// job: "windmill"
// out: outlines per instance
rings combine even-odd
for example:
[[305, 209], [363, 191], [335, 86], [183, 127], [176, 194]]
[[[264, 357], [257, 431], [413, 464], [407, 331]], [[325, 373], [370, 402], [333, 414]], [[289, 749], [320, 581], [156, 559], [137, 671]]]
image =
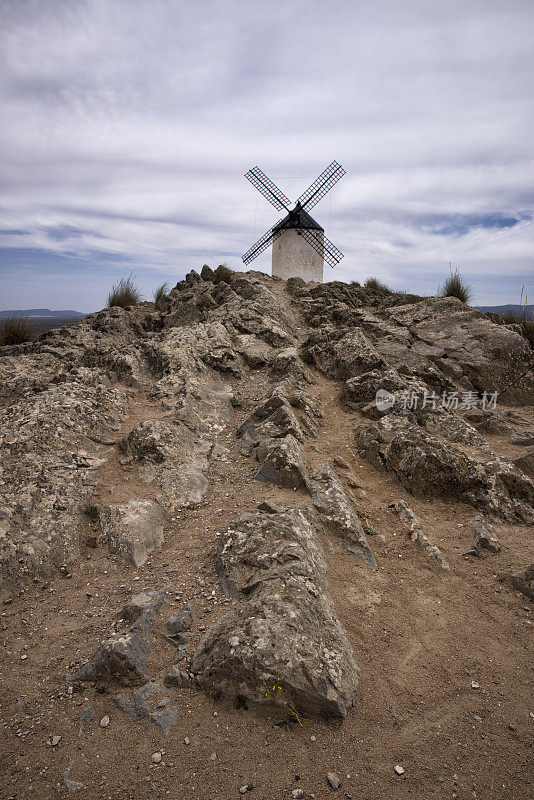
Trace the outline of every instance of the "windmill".
[[278, 210], [287, 210], [287, 215], [281, 219], [270, 229], [243, 255], [242, 260], [247, 265], [272, 244], [272, 275], [281, 278], [300, 277], [307, 281], [322, 282], [324, 260], [333, 268], [343, 257], [341, 251], [325, 236], [323, 228], [309, 215], [308, 211], [319, 202], [345, 173], [342, 166], [334, 160], [298, 199], [294, 208], [290, 210], [291, 202], [286, 196], [257, 166], [248, 171], [245, 176], [253, 185]]

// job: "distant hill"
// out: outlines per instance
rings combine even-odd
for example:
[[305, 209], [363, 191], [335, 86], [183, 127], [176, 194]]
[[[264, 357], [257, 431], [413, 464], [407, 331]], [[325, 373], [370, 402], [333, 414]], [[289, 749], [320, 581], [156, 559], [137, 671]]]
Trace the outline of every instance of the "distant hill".
[[489, 306], [481, 306], [477, 307], [479, 311], [501, 314], [511, 309], [512, 311], [517, 312], [521, 312], [526, 310], [528, 315], [532, 316], [534, 312], [534, 305], [530, 305], [522, 306], [518, 304], [505, 304], [507, 305]]
[[86, 314], [73, 310], [61, 310], [39, 309], [29, 309], [25, 310], [8, 310], [0, 311], [0, 318], [3, 318], [13, 316], [18, 316], [40, 318], [51, 318], [74, 319], [78, 319], [87, 316]]

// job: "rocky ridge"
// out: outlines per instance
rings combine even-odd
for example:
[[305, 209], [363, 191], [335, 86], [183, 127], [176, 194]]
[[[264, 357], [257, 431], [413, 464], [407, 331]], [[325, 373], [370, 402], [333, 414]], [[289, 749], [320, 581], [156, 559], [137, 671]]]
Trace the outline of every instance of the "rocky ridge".
[[[514, 327], [502, 325], [456, 300], [382, 294], [340, 283], [301, 287], [252, 272], [236, 276], [231, 285], [215, 282], [210, 271], [192, 272], [169, 293], [163, 312], [150, 303], [101, 311], [65, 328], [45, 333], [34, 343], [0, 351], [0, 438], [5, 456], [0, 467], [0, 570], [6, 600], [60, 573], [70, 577], [87, 548], [107, 549], [126, 568], [142, 567], [153, 554], [167, 547], [168, 526], [185, 510], [193, 516], [209, 502], [211, 476], [222, 462], [233, 468], [220, 434], [229, 430], [253, 480], [265, 488], [265, 501], [249, 508], [213, 534], [213, 563], [225, 601], [213, 622], [199, 630], [178, 596], [186, 620], [161, 617], [169, 587], [134, 597], [115, 619], [109, 637], [86, 648], [85, 657], [69, 673], [75, 684], [88, 681], [113, 691], [117, 706], [134, 719], [149, 719], [168, 733], [178, 714], [169, 700], [159, 709], [153, 702], [170, 690], [203, 691], [284, 708], [291, 718], [346, 716], [357, 699], [360, 652], [349, 640], [331, 596], [323, 547], [327, 536], [364, 570], [380, 569], [383, 536], [366, 523], [366, 492], [343, 457], [325, 461], [320, 448], [329, 428], [336, 425], [314, 388], [321, 379], [334, 386], [339, 408], [352, 415], [352, 444], [369, 467], [409, 497], [465, 503], [475, 509], [472, 555], [490, 559], [502, 548], [491, 524], [530, 526], [534, 520], [534, 485], [528, 471], [533, 424], [521, 411], [534, 397], [533, 351]], [[454, 574], [455, 560], [431, 539], [407, 502], [391, 495], [401, 528], [421, 549], [421, 569]], [[529, 568], [517, 563], [509, 584], [528, 596], [532, 592]], [[480, 412], [473, 398], [497, 392], [503, 407]], [[163, 638], [175, 647], [174, 660], [156, 662]], [[379, 388], [394, 397], [390, 408], [378, 408], [374, 399]], [[233, 421], [246, 393], [254, 400], [237, 426]], [[425, 408], [409, 406], [406, 397], [430, 398]], [[496, 437], [504, 437], [511, 447], [500, 451]], [[275, 487], [284, 503], [268, 500]]]

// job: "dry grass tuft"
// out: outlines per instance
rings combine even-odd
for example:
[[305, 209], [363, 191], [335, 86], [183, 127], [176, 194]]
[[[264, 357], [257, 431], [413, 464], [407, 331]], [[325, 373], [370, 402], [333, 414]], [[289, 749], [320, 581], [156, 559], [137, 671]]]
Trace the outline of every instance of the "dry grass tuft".
[[375, 277], [368, 277], [364, 284], [364, 287], [380, 293], [385, 294], [391, 293], [391, 289], [384, 283]]
[[230, 284], [234, 281], [235, 277], [234, 271], [229, 268], [226, 264], [224, 264], [217, 267], [214, 272], [215, 279], [215, 283], [226, 282], [224, 283]]
[[528, 312], [528, 298], [523, 285], [521, 293], [520, 309], [516, 310], [511, 307], [506, 311], [500, 315], [506, 324], [515, 324], [521, 326], [523, 334], [533, 348], [534, 346], [534, 318], [532, 314]]
[[112, 289], [108, 296], [108, 300], [107, 304], [109, 308], [117, 306], [123, 308], [139, 303], [142, 299], [142, 293], [135, 285], [133, 281], [134, 277], [131, 273], [127, 278], [121, 278], [117, 283], [113, 285]]
[[154, 301], [156, 309], [161, 311], [166, 309], [167, 301], [167, 297], [168, 285], [166, 281], [159, 286], [155, 290], [153, 294]]
[[473, 289], [463, 278], [456, 268], [453, 272], [451, 266], [451, 273], [439, 289], [440, 296], [445, 297], [455, 297], [467, 304], [473, 299]]
[[6, 318], [0, 322], [0, 346], [9, 345], [14, 345], [32, 341], [36, 334], [34, 326], [24, 317], [20, 316], [14, 316]]

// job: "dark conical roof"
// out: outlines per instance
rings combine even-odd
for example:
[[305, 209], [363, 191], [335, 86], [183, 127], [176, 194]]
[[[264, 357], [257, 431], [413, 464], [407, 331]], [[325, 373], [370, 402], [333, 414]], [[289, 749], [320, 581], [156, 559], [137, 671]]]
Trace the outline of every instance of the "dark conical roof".
[[282, 229], [300, 228], [303, 229], [313, 229], [325, 232], [324, 230], [301, 206], [298, 202], [294, 209], [275, 226], [273, 227], [273, 231], [278, 231]]

